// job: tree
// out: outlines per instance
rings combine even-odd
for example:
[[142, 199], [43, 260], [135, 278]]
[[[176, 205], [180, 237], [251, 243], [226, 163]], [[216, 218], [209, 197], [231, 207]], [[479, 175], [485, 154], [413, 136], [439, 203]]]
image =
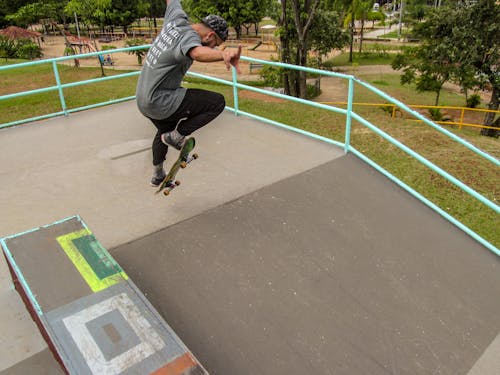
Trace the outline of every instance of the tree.
[[[473, 5], [461, 8], [461, 12], [457, 15], [456, 24], [453, 34], [456, 46], [458, 64], [465, 70], [469, 71], [467, 78], [471, 87], [481, 88], [486, 80], [491, 87], [492, 92], [488, 108], [492, 110], [498, 110], [500, 103], [500, 63], [500, 5], [493, 0], [480, 0]], [[495, 121], [495, 113], [488, 113], [484, 120], [484, 125], [495, 127], [499, 129], [482, 129], [481, 134], [487, 136], [496, 137], [500, 135], [500, 121], [498, 117]]]
[[48, 18], [53, 19], [58, 19], [58, 11], [61, 9], [60, 2], [46, 2], [39, 1], [28, 4], [21, 7], [14, 13], [7, 16], [6, 17], [7, 20], [12, 21], [18, 26], [22, 27], [26, 27], [32, 24], [39, 22], [40, 19]]
[[315, 52], [318, 57], [318, 68], [322, 68], [322, 58], [334, 49], [343, 49], [349, 42], [349, 38], [348, 34], [344, 32], [340, 26], [341, 24], [340, 17], [337, 12], [325, 10], [318, 13], [313, 23], [309, 37], [310, 37], [310, 44], [311, 50]]
[[19, 8], [32, 2], [31, 0], [0, 0], [0, 29], [11, 24], [11, 21], [7, 20], [5, 16], [16, 13]]
[[[295, 64], [301, 66], [307, 66], [307, 58], [309, 49], [308, 44], [308, 38], [311, 26], [316, 14], [320, 0], [290, 0], [289, 2], [282, 0], [282, 15], [279, 23], [280, 27], [280, 34], [282, 53], [281, 57], [282, 62]], [[305, 98], [307, 93], [306, 80], [306, 72], [302, 71], [291, 71], [287, 70], [284, 75], [284, 79], [285, 93], [293, 95], [301, 98]], [[292, 59], [292, 48], [295, 55]]]
[[401, 84], [415, 83], [418, 91], [432, 91], [436, 93], [435, 105], [439, 105], [439, 99], [441, 90], [444, 84], [457, 76], [458, 66], [456, 58], [457, 50], [453, 35], [457, 10], [443, 7], [431, 12], [425, 21], [415, 26], [414, 33], [423, 42], [417, 47], [411, 48], [407, 48], [402, 54], [398, 54], [392, 63], [392, 67], [397, 70], [403, 70], [403, 74], [401, 77]]
[[148, 10], [149, 4], [144, 1], [140, 0], [111, 0], [111, 4], [107, 9], [105, 13], [106, 21], [111, 25], [118, 25], [123, 27], [124, 33], [127, 33], [127, 29], [129, 25], [133, 23], [136, 19], [146, 15]]
[[[132, 39], [128, 39], [124, 42], [126, 47], [130, 47], [141, 46], [147, 44], [146, 40], [142, 38], [130, 38]], [[136, 55], [138, 63], [138, 65], [142, 65], [142, 62], [148, 51], [147, 49], [138, 49], [130, 51], [126, 53]]]
[[153, 19], [153, 21], [155, 29], [158, 27], [157, 22], [157, 18], [160, 18], [164, 16], [166, 5], [165, 0], [151, 0], [150, 2], [149, 13], [149, 17]]
[[[314, 2], [293, 0], [289, 3], [285, 0], [281, 0], [281, 16], [278, 23], [279, 27], [278, 32], [281, 44], [280, 56], [281, 62], [302, 66], [307, 66], [307, 61], [310, 51], [316, 51], [320, 57], [335, 48], [341, 48], [347, 44], [348, 36], [341, 29], [338, 15], [334, 12], [328, 10], [326, 2], [322, 3], [318, 0]], [[283, 73], [283, 85], [286, 94], [298, 97], [305, 98], [307, 94], [306, 77], [306, 72], [286, 69]]]
[[[393, 64], [394, 69], [403, 69], [402, 83], [415, 82], [419, 89], [432, 89], [437, 92], [436, 105], [439, 100], [439, 90], [446, 81], [452, 81], [461, 85], [464, 90], [484, 88], [485, 82], [491, 86], [492, 93], [488, 108], [494, 110], [498, 110], [500, 102], [500, 74], [499, 70], [500, 52], [500, 6], [492, 0], [479, 0], [476, 4], [451, 7], [441, 7], [430, 12], [425, 21], [415, 26], [414, 34], [422, 40], [421, 46], [409, 50], [402, 55], [398, 55]], [[489, 113], [485, 116], [484, 125], [500, 128], [500, 121], [495, 118], [495, 113]], [[483, 135], [499, 137], [500, 129], [484, 129], [480, 132]]]
[[241, 31], [244, 24], [259, 22], [262, 18], [267, 10], [270, 6], [270, 0], [184, 0], [183, 5], [186, 12], [197, 21], [210, 14], [217, 14], [225, 18], [229, 26], [235, 28], [237, 40], [241, 38]]
[[363, 52], [362, 51], [362, 48], [364, 32], [364, 28], [365, 22], [368, 18], [368, 14], [373, 7], [374, 0], [366, 0], [364, 1], [360, 1], [358, 10], [356, 14], [356, 18], [361, 21], [360, 35], [359, 42], [359, 53]]
[[76, 13], [87, 25], [94, 24], [99, 25], [103, 25], [105, 20], [106, 15], [106, 11], [111, 8], [111, 0], [70, 0], [66, 6], [65, 9], [66, 14], [71, 17]]

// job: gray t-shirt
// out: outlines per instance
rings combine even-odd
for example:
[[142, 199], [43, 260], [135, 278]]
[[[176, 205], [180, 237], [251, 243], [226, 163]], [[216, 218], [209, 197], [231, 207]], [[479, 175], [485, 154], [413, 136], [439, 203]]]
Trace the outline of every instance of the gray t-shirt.
[[199, 35], [190, 25], [186, 14], [180, 4], [180, 0], [172, 0], [166, 10], [163, 28], [153, 43], [148, 53], [137, 84], [136, 97], [138, 108], [145, 116], [159, 120], [166, 119], [175, 112], [180, 105], [185, 95], [186, 89], [180, 86], [183, 78], [193, 62], [188, 53], [191, 48], [201, 46], [201, 39]]

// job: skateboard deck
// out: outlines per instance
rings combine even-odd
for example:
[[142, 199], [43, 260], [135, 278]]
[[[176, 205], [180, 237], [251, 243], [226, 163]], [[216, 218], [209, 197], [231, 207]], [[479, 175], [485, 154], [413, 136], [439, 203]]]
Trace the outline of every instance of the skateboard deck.
[[186, 140], [184, 145], [180, 151], [179, 156], [170, 169], [162, 183], [160, 184], [158, 190], [154, 193], [157, 194], [162, 191], [164, 195], [168, 195], [176, 186], [180, 185], [180, 180], [174, 180], [180, 168], [184, 168], [193, 160], [198, 158], [197, 154], [190, 155], [190, 152], [194, 149], [195, 145], [195, 138], [191, 137]]

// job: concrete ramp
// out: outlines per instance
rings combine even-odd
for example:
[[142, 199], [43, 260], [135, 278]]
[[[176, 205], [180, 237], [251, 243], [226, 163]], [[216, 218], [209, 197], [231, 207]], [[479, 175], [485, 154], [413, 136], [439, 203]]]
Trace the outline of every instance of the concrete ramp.
[[[23, 232], [77, 214], [88, 223], [99, 242], [108, 249], [143, 237], [278, 181], [306, 170], [343, 155], [343, 151], [337, 147], [226, 112], [209, 125], [194, 134], [197, 140], [196, 151], [201, 157], [178, 175], [183, 184], [167, 198], [153, 193], [154, 189], [149, 186], [152, 170], [150, 146], [155, 132], [154, 126], [138, 112], [135, 102], [126, 102], [48, 120], [0, 130], [0, 205], [2, 212], [0, 223], [0, 238]], [[0, 375], [55, 374], [58, 366], [12, 285], [11, 277], [4, 258], [0, 256]], [[167, 163], [173, 162], [178, 154], [169, 151]]]
[[[226, 112], [196, 134], [199, 159], [178, 175], [184, 184], [167, 197], [156, 195], [148, 184], [152, 172], [149, 147], [155, 128], [139, 114], [133, 101], [28, 125], [0, 130], [0, 205], [2, 209], [0, 235], [20, 263], [44, 314], [57, 331], [64, 331], [66, 322], [82, 327], [77, 310], [90, 305], [103, 306], [108, 299], [125, 295], [133, 305], [144, 302], [137, 292], [125, 292], [124, 281], [94, 293], [55, 239], [81, 229], [81, 222], [67, 222], [71, 227], [55, 236], [53, 227], [26, 234], [33, 249], [55, 244], [60, 253], [50, 255], [56, 270], [66, 273], [72, 282], [59, 282], [56, 287], [69, 293], [53, 294], [55, 272], [41, 271], [33, 257], [16, 244], [20, 237], [11, 235], [77, 214], [86, 220], [102, 247], [109, 249], [114, 259], [210, 374], [332, 374], [339, 375], [376, 374], [421, 375], [498, 375], [498, 351], [500, 340], [500, 262], [497, 257], [361, 161], [335, 146]], [[58, 374], [58, 366], [12, 286], [9, 270], [0, 256], [0, 375]], [[110, 312], [112, 320], [98, 319], [87, 328], [113, 341], [125, 321]], [[67, 340], [60, 344], [78, 353], [78, 345]], [[132, 334], [126, 342], [138, 343]], [[170, 152], [169, 163], [177, 155]]]
[[[162, 315], [169, 317], [169, 322], [210, 372], [219, 374], [331, 374], [466, 375], [494, 340], [500, 330], [500, 264], [497, 257], [381, 175], [353, 156], [339, 158], [297, 175], [287, 178], [139, 240], [111, 249], [112, 253], [146, 293]], [[482, 374], [499, 374], [490, 361], [482, 369]]]

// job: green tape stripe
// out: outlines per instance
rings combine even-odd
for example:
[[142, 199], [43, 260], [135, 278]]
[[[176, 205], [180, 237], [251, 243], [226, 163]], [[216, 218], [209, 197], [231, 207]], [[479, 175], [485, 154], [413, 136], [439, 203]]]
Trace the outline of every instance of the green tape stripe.
[[87, 283], [93, 292], [97, 292], [107, 288], [124, 280], [128, 280], [128, 276], [99, 243], [88, 229], [84, 229], [79, 231], [70, 233], [56, 238], [59, 244]]

